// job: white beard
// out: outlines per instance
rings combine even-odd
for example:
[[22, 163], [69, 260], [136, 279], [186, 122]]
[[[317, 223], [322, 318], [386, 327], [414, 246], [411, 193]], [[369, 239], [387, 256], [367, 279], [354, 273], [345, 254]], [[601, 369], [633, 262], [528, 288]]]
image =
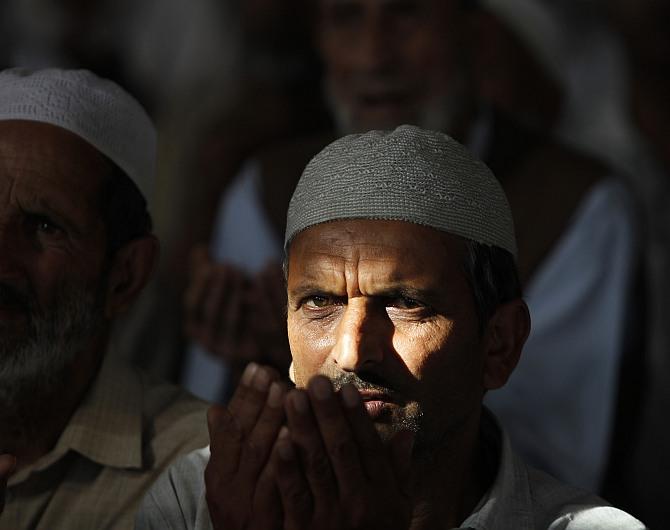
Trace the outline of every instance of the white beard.
[[[408, 124], [415, 125], [428, 130], [442, 131], [448, 134], [454, 134], [454, 128], [461, 124], [463, 117], [463, 113], [467, 111], [472, 96], [469, 92], [469, 86], [464, 75], [456, 75], [450, 84], [449, 94], [435, 96], [424, 103], [414, 116], [409, 117], [403, 122]], [[339, 98], [337, 96], [330, 78], [326, 77], [324, 87], [325, 97], [334, 119], [337, 130], [341, 135], [366, 132], [371, 129], [391, 130], [404, 123], [376, 123], [367, 125], [357, 123], [352, 108]]]
[[18, 411], [23, 399], [37, 392], [41, 395], [49, 395], [60, 385], [68, 385], [63, 376], [66, 369], [74, 360], [76, 356], [100, 329], [104, 321], [100, 291], [65, 286], [56, 298], [56, 302], [46, 311], [36, 311], [33, 303], [30, 309], [25, 333], [20, 338], [12, 337], [6, 323], [0, 322], [0, 405], [7, 411]]

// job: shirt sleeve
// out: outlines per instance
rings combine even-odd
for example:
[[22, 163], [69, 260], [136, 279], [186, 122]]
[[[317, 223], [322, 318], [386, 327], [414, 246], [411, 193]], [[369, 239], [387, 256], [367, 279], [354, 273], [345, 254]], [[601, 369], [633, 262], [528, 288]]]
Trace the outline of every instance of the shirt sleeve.
[[135, 530], [210, 530], [211, 526], [205, 501], [204, 470], [209, 458], [209, 447], [195, 451], [179, 460], [162, 474], [145, 496], [140, 505], [135, 522]]
[[646, 530], [647, 527], [641, 522], [629, 514], [611, 506], [601, 506], [575, 511], [558, 518], [547, 530]]

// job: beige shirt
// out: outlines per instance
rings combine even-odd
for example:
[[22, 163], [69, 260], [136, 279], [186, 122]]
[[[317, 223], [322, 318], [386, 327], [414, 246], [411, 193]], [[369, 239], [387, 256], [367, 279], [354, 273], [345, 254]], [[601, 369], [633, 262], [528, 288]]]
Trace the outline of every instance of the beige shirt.
[[207, 444], [206, 404], [177, 387], [155, 380], [133, 368], [119, 363], [108, 355], [92, 387], [66, 427], [53, 450], [32, 465], [15, 474], [9, 481], [5, 509], [0, 518], [0, 530], [58, 529], [77, 530], [132, 529], [138, 504], [152, 483], [175, 458]]

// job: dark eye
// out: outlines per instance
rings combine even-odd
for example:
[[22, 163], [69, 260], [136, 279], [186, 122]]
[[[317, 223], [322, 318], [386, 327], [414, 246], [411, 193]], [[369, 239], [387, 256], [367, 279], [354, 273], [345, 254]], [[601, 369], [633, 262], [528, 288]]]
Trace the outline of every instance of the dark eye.
[[316, 296], [311, 296], [305, 299], [304, 303], [307, 307], [318, 308], [322, 308], [332, 304], [333, 302], [332, 298], [326, 296], [314, 295]]
[[64, 229], [58, 224], [53, 221], [48, 217], [41, 215], [30, 215], [28, 221], [29, 229], [39, 236], [51, 237], [50, 238], [63, 236], [65, 233]]
[[47, 234], [51, 234], [56, 233], [61, 231], [61, 228], [57, 225], [46, 219], [45, 219], [38, 222], [37, 227], [38, 231]]
[[421, 302], [407, 297], [399, 297], [388, 301], [387, 305], [401, 309], [414, 309], [425, 306]]

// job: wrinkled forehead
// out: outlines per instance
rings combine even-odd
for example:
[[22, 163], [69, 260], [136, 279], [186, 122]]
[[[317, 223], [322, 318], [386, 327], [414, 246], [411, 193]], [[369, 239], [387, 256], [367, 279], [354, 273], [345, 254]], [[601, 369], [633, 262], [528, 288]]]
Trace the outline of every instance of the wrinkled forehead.
[[81, 138], [66, 130], [50, 124], [21, 120], [0, 121], [0, 186], [15, 186], [32, 189], [35, 193], [59, 192], [71, 196], [72, 200], [99, 190], [103, 179], [111, 172], [111, 164], [103, 155]]
[[429, 227], [402, 221], [359, 219], [350, 219], [322, 223], [311, 227], [296, 235], [288, 248], [288, 273], [290, 282], [302, 281], [332, 274], [336, 276], [355, 274], [377, 275], [388, 281], [401, 281], [409, 278], [440, 281], [447, 275], [460, 274], [466, 250], [464, 238]]

